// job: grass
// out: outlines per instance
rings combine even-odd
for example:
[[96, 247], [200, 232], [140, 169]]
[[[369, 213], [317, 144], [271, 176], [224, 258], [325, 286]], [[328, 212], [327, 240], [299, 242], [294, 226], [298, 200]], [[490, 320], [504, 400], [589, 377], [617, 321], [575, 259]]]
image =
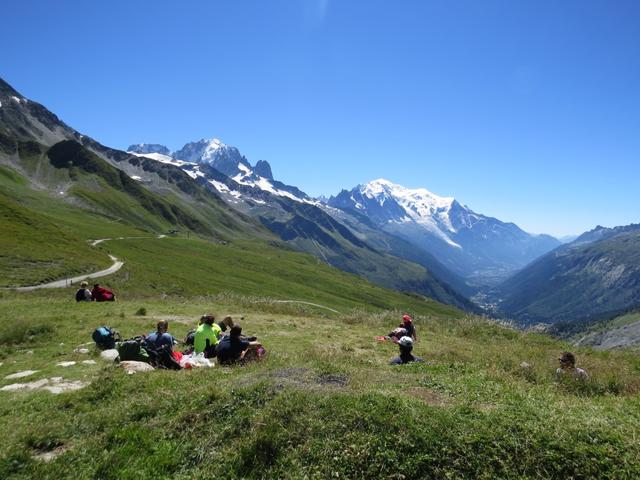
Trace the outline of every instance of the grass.
[[[568, 346], [544, 335], [513, 331], [458, 312], [445, 313], [427, 312], [416, 316], [419, 338], [415, 352], [428, 362], [395, 368], [386, 364], [396, 353], [395, 346], [373, 340], [396, 324], [401, 312], [349, 310], [337, 315], [245, 296], [130, 298], [111, 304], [74, 304], [66, 291], [44, 298], [6, 293], [0, 303], [1, 385], [56, 376], [92, 382], [87, 388], [55, 396], [47, 392], [0, 392], [0, 428], [5, 434], [0, 451], [0, 478], [550, 478], [636, 478], [640, 472], [640, 448], [636, 440], [640, 423], [640, 362], [637, 355], [620, 352], [577, 351], [578, 361], [592, 375], [589, 384], [554, 381], [557, 354]], [[100, 362], [92, 347], [87, 356], [72, 351], [89, 340], [92, 329], [105, 323], [121, 331], [125, 337], [152, 330], [157, 319], [169, 318], [171, 331], [181, 339], [204, 311], [244, 317], [245, 332], [258, 335], [270, 353], [264, 362], [244, 367], [128, 375], [116, 367]], [[4, 376], [27, 368], [40, 371], [27, 379], [5, 381]], [[97, 365], [55, 366], [58, 361], [96, 358]], [[61, 452], [51, 462], [42, 462], [36, 455], [49, 451]], [[524, 360], [532, 366], [526, 369], [519, 367]], [[143, 307], [147, 316], [135, 315]]]

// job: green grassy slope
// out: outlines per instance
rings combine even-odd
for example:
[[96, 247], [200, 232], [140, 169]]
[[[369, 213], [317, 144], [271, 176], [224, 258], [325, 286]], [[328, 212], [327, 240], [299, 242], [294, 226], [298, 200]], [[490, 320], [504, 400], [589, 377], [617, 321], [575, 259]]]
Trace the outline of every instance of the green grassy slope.
[[236, 241], [225, 244], [197, 239], [167, 238], [163, 239], [138, 239], [108, 242], [99, 246], [126, 261], [124, 268], [108, 279], [107, 283], [127, 297], [151, 296], [160, 294], [185, 296], [198, 295], [218, 295], [232, 292], [236, 294], [275, 298], [285, 300], [302, 300], [322, 304], [339, 310], [347, 308], [389, 309], [406, 307], [446, 313], [457, 312], [455, 309], [416, 295], [408, 295], [376, 286], [357, 276], [345, 273], [329, 266], [308, 255], [276, 248], [269, 245], [246, 241]]
[[[54, 377], [91, 382], [86, 388], [56, 396], [44, 391], [0, 392], [0, 477], [8, 479], [285, 478], [637, 478], [640, 473], [640, 446], [636, 440], [640, 423], [640, 360], [628, 353], [597, 353], [586, 349], [577, 351], [579, 363], [592, 375], [588, 384], [554, 381], [557, 354], [568, 346], [547, 336], [512, 331], [463, 314], [429, 313], [415, 316], [419, 337], [415, 352], [429, 362], [394, 368], [386, 363], [396, 353], [394, 345], [378, 343], [372, 338], [397, 324], [399, 312], [320, 314], [286, 305], [273, 305], [251, 297], [215, 298], [131, 298], [111, 304], [72, 304], [68, 292], [60, 292], [47, 298], [9, 294], [0, 301], [0, 386]], [[93, 350], [87, 355], [73, 353], [73, 349], [89, 340], [93, 327], [109, 323], [127, 336], [149, 331], [160, 317], [170, 319], [170, 330], [180, 339], [204, 311], [245, 316], [244, 331], [258, 335], [270, 353], [265, 362], [244, 367], [129, 375], [101, 361]], [[57, 361], [96, 359], [97, 365], [56, 366]], [[30, 377], [10, 381], [3, 376], [27, 369], [39, 370]], [[36, 456], [49, 452], [60, 455], [45, 463]], [[146, 318], [133, 314], [141, 307], [147, 308]], [[531, 368], [520, 368], [521, 361], [530, 362]]]
[[106, 255], [89, 247], [86, 240], [116, 236], [148, 236], [176, 229], [193, 232], [208, 238], [229, 239], [239, 236], [256, 238], [261, 242], [273, 237], [258, 225], [239, 216], [228, 213], [221, 202], [196, 185], [194, 197], [187, 201], [181, 198], [179, 191], [168, 190], [161, 196], [149, 191], [125, 174], [77, 143], [68, 141], [59, 143], [49, 149], [35, 142], [19, 142], [17, 156], [8, 161], [12, 166], [0, 166], [0, 201], [3, 250], [0, 256], [0, 286], [17, 286], [33, 284], [104, 268], [111, 263]]

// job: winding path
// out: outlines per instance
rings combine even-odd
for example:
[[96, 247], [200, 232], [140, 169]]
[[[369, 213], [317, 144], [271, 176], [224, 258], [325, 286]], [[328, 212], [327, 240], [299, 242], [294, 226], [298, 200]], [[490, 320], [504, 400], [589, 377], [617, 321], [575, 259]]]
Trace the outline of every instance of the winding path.
[[[46, 288], [64, 288], [87, 279], [91, 278], [91, 279], [103, 277], [114, 273], [121, 269], [124, 264], [125, 263], [112, 255], [108, 254], [113, 263], [110, 267], [100, 271], [62, 279], [46, 283], [35, 285], [19, 287], [3, 287], [2, 290], [27, 291], [31, 291]], [[123, 237], [99, 239], [91, 241], [91, 246], [96, 246], [104, 241], [117, 240], [151, 238], [165, 238], [167, 235], [159, 235], [155, 237]]]
[[308, 305], [317, 307], [325, 309], [333, 312], [338, 314], [342, 313], [329, 307], [309, 302], [304, 301], [288, 300], [275, 300], [274, 303], [295, 303]]

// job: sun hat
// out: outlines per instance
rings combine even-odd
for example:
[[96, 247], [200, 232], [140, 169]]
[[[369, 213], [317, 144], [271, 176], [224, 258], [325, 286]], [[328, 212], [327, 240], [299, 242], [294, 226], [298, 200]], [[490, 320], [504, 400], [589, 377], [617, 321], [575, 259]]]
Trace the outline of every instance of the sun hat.
[[398, 346], [399, 345], [403, 347], [412, 347], [413, 345], [413, 341], [410, 337], [406, 336], [402, 336], [398, 342]]
[[404, 322], [408, 322], [411, 323], [412, 321], [412, 317], [410, 315], [406, 314], [404, 314], [402, 318]]

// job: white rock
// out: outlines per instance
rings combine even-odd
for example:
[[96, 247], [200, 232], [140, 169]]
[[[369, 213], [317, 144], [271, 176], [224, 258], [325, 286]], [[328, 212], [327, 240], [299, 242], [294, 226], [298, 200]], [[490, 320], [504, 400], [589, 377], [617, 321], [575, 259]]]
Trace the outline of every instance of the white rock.
[[118, 356], [119, 355], [117, 349], [107, 349], [109, 350], [105, 350], [100, 353], [100, 357], [105, 360], [111, 361], [115, 361], [115, 360]]
[[52, 385], [46, 385], [41, 388], [55, 394], [59, 394], [68, 391], [72, 391], [77, 390], [83, 388], [88, 385], [88, 382], [84, 382], [79, 380], [77, 381], [65, 381], [67, 382], [59, 381]]
[[139, 372], [153, 371], [155, 369], [149, 364], [144, 362], [134, 361], [123, 361], [119, 363], [121, 367], [130, 374], [132, 373]]
[[66, 367], [72, 366], [76, 364], [76, 362], [74, 361], [65, 361], [57, 363], [57, 366]]
[[91, 365], [97, 364], [95, 360], [85, 360], [81, 362], [84, 364]]
[[86, 348], [77, 348], [72, 352], [80, 354], [88, 354], [89, 352], [90, 351]]
[[35, 381], [27, 383], [20, 383], [7, 385], [1, 388], [0, 387], [0, 391], [13, 391], [25, 389], [32, 390], [44, 387], [46, 385], [49, 383], [49, 379], [43, 379], [41, 380]]
[[12, 374], [6, 376], [5, 379], [14, 379], [26, 377], [38, 372], [37, 370], [27, 370], [25, 371], [19, 372]]
[[8, 385], [0, 388], [0, 391], [34, 390], [40, 389], [42, 390], [46, 390], [54, 394], [59, 394], [68, 391], [77, 390], [86, 386], [90, 383], [89, 382], [77, 381], [64, 381], [63, 377], [53, 377], [27, 383], [20, 383]]

